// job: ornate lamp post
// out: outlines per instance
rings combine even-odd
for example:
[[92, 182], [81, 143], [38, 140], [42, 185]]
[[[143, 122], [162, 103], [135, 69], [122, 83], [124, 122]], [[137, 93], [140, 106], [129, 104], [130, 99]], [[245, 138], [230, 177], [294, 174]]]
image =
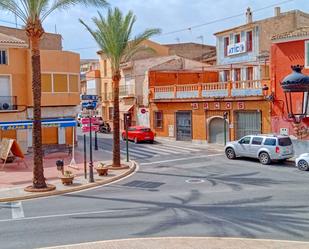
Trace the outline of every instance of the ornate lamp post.
[[[309, 106], [309, 77], [301, 73], [303, 66], [297, 65], [291, 67], [293, 71], [290, 75], [286, 76], [281, 83], [281, 86], [284, 92], [285, 96], [286, 108], [287, 108], [288, 118], [293, 120], [293, 122], [299, 124], [303, 118], [309, 117], [309, 110], [308, 104]], [[301, 110], [295, 111], [295, 107], [293, 111], [293, 99], [297, 98], [301, 98]]]

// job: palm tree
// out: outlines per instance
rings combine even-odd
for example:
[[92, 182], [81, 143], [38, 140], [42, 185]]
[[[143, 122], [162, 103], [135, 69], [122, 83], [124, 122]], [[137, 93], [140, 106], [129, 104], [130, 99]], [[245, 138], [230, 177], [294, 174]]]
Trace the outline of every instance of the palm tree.
[[43, 21], [52, 13], [56, 10], [66, 9], [73, 5], [82, 4], [86, 6], [90, 5], [98, 7], [107, 6], [107, 2], [103, 0], [31, 0], [0, 0], [0, 8], [11, 12], [19, 18], [24, 24], [25, 31], [29, 39], [31, 52], [32, 74], [33, 107], [33, 146], [34, 156], [33, 179], [33, 188], [46, 188], [47, 186], [45, 180], [43, 167], [42, 144], [41, 121], [41, 76], [40, 53], [40, 40], [44, 33], [44, 29], [42, 25]]
[[109, 9], [106, 19], [103, 17], [101, 13], [98, 13], [99, 17], [95, 17], [92, 19], [96, 27], [95, 31], [92, 29], [81, 20], [80, 21], [87, 29], [93, 37], [102, 51], [110, 61], [112, 70], [113, 92], [114, 99], [113, 100], [114, 105], [113, 126], [114, 130], [113, 135], [113, 167], [121, 167], [120, 156], [120, 138], [119, 115], [119, 84], [121, 77], [120, 68], [120, 64], [129, 60], [134, 55], [142, 50], [150, 50], [142, 46], [142, 42], [155, 35], [160, 33], [160, 29], [147, 29], [140, 34], [132, 38], [132, 29], [136, 20], [136, 16], [130, 11], [124, 16], [122, 12], [117, 8]]

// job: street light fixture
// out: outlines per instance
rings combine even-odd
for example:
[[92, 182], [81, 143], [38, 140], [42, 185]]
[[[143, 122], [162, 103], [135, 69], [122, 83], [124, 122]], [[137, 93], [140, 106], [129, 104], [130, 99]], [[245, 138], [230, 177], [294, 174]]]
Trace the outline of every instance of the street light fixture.
[[[308, 109], [309, 101], [309, 77], [301, 73], [303, 66], [298, 65], [294, 66], [291, 66], [293, 72], [284, 78], [282, 82], [281, 81], [281, 86], [283, 90], [285, 95], [286, 105], [288, 116], [288, 118], [293, 120], [295, 124], [296, 123], [300, 123], [303, 118], [309, 117]], [[301, 108], [300, 106], [301, 111], [295, 111], [295, 106], [292, 99], [301, 99]], [[294, 110], [292, 109], [294, 105]]]

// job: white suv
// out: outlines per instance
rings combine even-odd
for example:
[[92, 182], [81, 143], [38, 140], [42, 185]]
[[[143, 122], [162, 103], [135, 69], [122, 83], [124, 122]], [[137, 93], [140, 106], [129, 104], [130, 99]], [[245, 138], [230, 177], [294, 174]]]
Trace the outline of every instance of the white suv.
[[225, 147], [225, 153], [228, 159], [233, 159], [239, 157], [245, 157], [258, 158], [262, 164], [270, 164], [272, 160], [281, 160], [283, 161], [294, 156], [294, 151], [291, 139], [287, 136], [277, 135], [266, 135], [262, 134], [260, 135], [248, 135], [244, 137], [237, 141], [229, 142]]

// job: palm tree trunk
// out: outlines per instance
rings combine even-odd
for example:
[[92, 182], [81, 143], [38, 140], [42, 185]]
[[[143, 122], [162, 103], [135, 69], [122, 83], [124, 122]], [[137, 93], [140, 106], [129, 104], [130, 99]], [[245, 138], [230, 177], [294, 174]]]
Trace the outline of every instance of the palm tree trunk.
[[114, 98], [113, 105], [114, 103], [113, 123], [113, 167], [119, 167], [121, 166], [120, 153], [120, 133], [119, 106], [119, 83], [121, 76], [119, 72], [116, 72], [113, 76], [113, 92]]
[[30, 37], [31, 52], [32, 70], [32, 80], [33, 102], [33, 146], [34, 156], [33, 179], [33, 188], [46, 188], [47, 186], [45, 181], [43, 165], [42, 146], [42, 141], [41, 118], [41, 71], [40, 56], [40, 52], [39, 48], [40, 38], [36, 37]]

